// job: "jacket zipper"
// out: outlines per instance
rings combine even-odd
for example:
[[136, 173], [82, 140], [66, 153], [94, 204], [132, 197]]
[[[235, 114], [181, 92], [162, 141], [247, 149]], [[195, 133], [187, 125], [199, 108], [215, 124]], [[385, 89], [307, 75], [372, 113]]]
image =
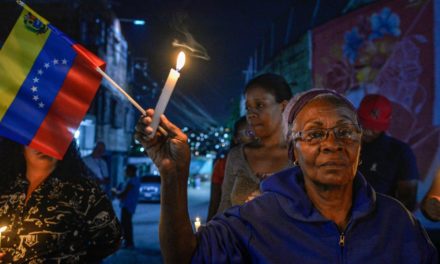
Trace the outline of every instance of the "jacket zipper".
[[343, 248], [345, 244], [345, 235], [343, 231], [341, 234], [340, 232], [339, 242], [339, 246]]

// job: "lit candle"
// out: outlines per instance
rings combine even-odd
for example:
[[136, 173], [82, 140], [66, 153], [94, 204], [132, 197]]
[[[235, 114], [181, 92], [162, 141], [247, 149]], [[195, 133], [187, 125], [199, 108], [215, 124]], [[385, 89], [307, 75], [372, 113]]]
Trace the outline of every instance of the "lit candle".
[[178, 56], [177, 62], [176, 69], [171, 69], [164, 86], [155, 109], [151, 126], [153, 129], [153, 133], [151, 134], [152, 138], [155, 134], [160, 121], [160, 117], [164, 112], [175, 86], [177, 81], [180, 76], [179, 72], [183, 67], [185, 63], [185, 54], [181, 51]]
[[8, 228], [6, 226], [2, 226], [1, 228], [0, 226], [0, 251], [1, 249], [1, 244], [2, 236], [2, 232], [3, 232]]
[[195, 231], [197, 232], [200, 226], [201, 226], [201, 222], [199, 217], [196, 217], [196, 219], [194, 223]]

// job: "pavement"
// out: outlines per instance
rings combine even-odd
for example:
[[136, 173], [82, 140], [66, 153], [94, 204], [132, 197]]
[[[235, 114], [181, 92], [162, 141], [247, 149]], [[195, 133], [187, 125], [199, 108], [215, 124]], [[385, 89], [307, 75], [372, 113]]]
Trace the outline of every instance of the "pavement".
[[[137, 211], [133, 218], [134, 237], [136, 248], [132, 249], [126, 249], [122, 248], [104, 260], [102, 264], [112, 264], [121, 263], [125, 264], [146, 263], [150, 264], [163, 263], [158, 238], [158, 225], [160, 208], [160, 204], [139, 204]], [[209, 183], [202, 183], [199, 188], [188, 187], [188, 202], [190, 218], [193, 223], [197, 216], [201, 219], [203, 225], [206, 221], [210, 191], [210, 187]], [[120, 210], [119, 203], [116, 199], [113, 203], [115, 210], [119, 215]]]

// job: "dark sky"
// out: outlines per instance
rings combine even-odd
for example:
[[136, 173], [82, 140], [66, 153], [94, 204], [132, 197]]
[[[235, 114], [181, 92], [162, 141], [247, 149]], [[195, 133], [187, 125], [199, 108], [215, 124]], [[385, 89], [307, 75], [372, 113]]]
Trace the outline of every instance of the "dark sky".
[[[182, 1], [169, 1], [151, 0], [147, 1], [133, 0], [113, 1], [113, 8], [120, 18], [141, 18], [146, 20], [146, 27], [136, 27], [127, 23], [122, 23], [122, 28], [131, 48], [131, 54], [135, 57], [147, 57], [151, 74], [161, 88], [168, 74], [170, 67], [174, 67], [177, 54], [180, 49], [172, 46], [172, 41], [177, 38], [179, 42], [187, 42], [186, 38], [179, 30], [186, 29], [206, 50], [210, 57], [208, 61], [200, 59], [189, 57], [172, 97], [173, 102], [169, 104], [166, 113], [172, 120], [183, 126], [189, 126], [211, 124], [223, 125], [230, 116], [234, 100], [239, 100], [244, 84], [244, 77], [243, 72], [246, 68], [251, 55], [274, 19], [288, 12], [291, 1], [277, 0], [267, 0], [253, 1], [249, 0], [229, 1], [188, 0]], [[156, 98], [140, 105], [155, 106]]]

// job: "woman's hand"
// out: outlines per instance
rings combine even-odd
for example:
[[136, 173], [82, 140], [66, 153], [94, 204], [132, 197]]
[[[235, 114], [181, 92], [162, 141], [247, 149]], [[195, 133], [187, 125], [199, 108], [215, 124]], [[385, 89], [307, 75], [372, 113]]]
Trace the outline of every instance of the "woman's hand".
[[185, 172], [189, 169], [190, 157], [190, 151], [187, 142], [187, 136], [176, 126], [172, 123], [162, 114], [160, 125], [169, 135], [165, 135], [158, 130], [155, 135], [151, 135], [153, 130], [150, 126], [154, 112], [153, 108], [146, 111], [146, 116], [141, 116], [136, 126], [135, 139], [139, 141], [144, 147], [148, 155], [153, 161], [158, 168], [160, 173], [165, 181], [170, 175], [187, 174], [181, 172]]

